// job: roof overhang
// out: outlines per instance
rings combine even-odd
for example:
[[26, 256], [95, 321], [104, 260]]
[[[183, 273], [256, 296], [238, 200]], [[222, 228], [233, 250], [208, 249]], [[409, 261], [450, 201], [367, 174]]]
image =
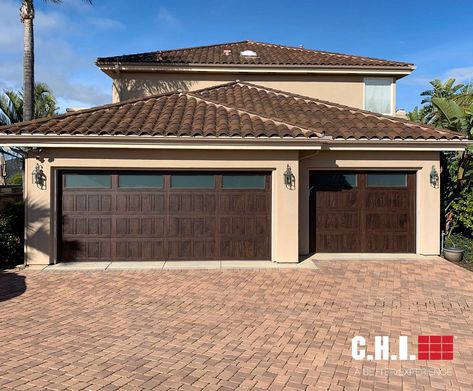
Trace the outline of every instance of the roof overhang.
[[328, 138], [316, 138], [310, 139], [300, 138], [254, 137], [255, 138], [227, 137], [158, 137], [134, 136], [74, 136], [70, 135], [58, 136], [34, 135], [6, 136], [0, 136], [0, 145], [7, 147], [46, 148], [87, 148], [118, 149], [122, 148], [145, 149], [186, 149], [209, 150], [311, 150], [348, 151], [376, 150], [381, 151], [462, 151], [469, 145], [473, 145], [473, 141], [463, 140], [335, 140]]
[[109, 76], [112, 77], [121, 72], [151, 72], [174, 73], [218, 73], [223, 74], [227, 73], [236, 74], [321, 74], [344, 75], [384, 75], [397, 76], [400, 78], [410, 74], [417, 68], [413, 65], [405, 66], [304, 66], [293, 65], [289, 66], [269, 65], [255, 65], [251, 64], [239, 65], [229, 65], [219, 64], [205, 65], [197, 64], [175, 65], [159, 65], [150, 63], [146, 64], [132, 63], [97, 63], [98, 67]]

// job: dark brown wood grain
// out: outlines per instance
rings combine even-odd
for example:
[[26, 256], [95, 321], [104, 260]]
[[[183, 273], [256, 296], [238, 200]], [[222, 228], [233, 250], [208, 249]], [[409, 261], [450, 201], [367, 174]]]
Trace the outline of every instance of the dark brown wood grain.
[[222, 189], [221, 174], [215, 172], [216, 185], [214, 189], [176, 189], [170, 187], [170, 173], [164, 173], [164, 188], [141, 189], [133, 188], [118, 188], [118, 172], [112, 172], [112, 185], [110, 189], [73, 189], [62, 187], [60, 226], [60, 241], [59, 252], [61, 261], [91, 261], [206, 260], [217, 260], [221, 259], [236, 260], [270, 259], [271, 215], [271, 175], [266, 173], [265, 189]]
[[407, 187], [371, 188], [367, 186], [367, 172], [357, 172], [357, 186], [352, 188], [336, 188], [318, 187], [313, 184], [316, 171], [311, 174], [311, 182], [312, 190], [310, 198], [310, 250], [317, 252], [328, 252], [355, 253], [359, 252], [374, 253], [415, 253], [415, 173], [407, 172]]

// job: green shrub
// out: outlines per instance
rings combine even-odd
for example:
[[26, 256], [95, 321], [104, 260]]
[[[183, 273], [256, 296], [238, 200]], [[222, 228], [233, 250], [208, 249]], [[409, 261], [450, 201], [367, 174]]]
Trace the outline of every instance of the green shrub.
[[24, 226], [24, 202], [13, 202], [4, 206], [4, 207], [0, 212], [0, 268], [15, 266], [15, 265], [23, 262]]
[[23, 181], [23, 176], [22, 172], [16, 172], [8, 178], [7, 182], [11, 185], [22, 185]]

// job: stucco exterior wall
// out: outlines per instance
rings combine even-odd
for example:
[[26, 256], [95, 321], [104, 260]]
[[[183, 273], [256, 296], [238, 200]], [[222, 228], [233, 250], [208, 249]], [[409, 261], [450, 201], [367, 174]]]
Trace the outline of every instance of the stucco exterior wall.
[[[25, 180], [25, 196], [27, 203], [27, 239], [26, 243], [27, 263], [32, 264], [53, 264], [57, 258], [56, 248], [57, 234], [55, 230], [57, 215], [57, 195], [55, 182], [58, 170], [65, 169], [183, 169], [208, 170], [231, 169], [268, 170], [272, 171], [272, 260], [276, 262], [297, 262], [299, 254], [309, 254], [309, 170], [322, 169], [393, 169], [412, 170], [416, 172], [416, 253], [424, 255], [439, 255], [440, 215], [440, 190], [431, 186], [429, 180], [432, 165], [440, 172], [438, 152], [350, 151], [322, 151], [317, 153], [286, 151], [152, 150], [120, 149], [45, 149], [41, 152], [44, 159], [43, 168], [47, 178], [47, 187], [43, 190]], [[283, 175], [289, 163], [296, 178], [296, 187], [293, 191], [284, 186]], [[33, 156], [26, 160], [26, 178], [31, 178], [33, 170], [37, 162]]]
[[440, 188], [433, 188], [430, 184], [430, 173], [433, 165], [440, 173], [439, 152], [402, 152], [380, 151], [373, 152], [361, 151], [323, 151], [305, 159], [302, 154], [299, 169], [300, 173], [299, 186], [301, 190], [299, 194], [299, 211], [300, 233], [299, 238], [300, 254], [309, 254], [309, 171], [319, 169], [399, 169], [416, 171], [416, 253], [422, 255], [438, 255], [440, 251]]
[[[84, 169], [88, 168], [103, 169], [203, 169], [207, 170], [230, 169], [252, 169], [272, 171], [272, 260], [276, 262], [298, 262], [298, 191], [287, 189], [283, 181], [283, 173], [289, 163], [297, 179], [298, 175], [298, 151], [249, 151], [141, 150], [125, 149], [121, 150], [93, 149], [88, 150], [76, 149], [44, 149], [41, 155], [44, 159], [43, 168], [47, 178], [47, 188], [43, 190], [32, 184], [27, 185], [25, 191], [27, 202], [27, 230], [26, 253], [28, 264], [53, 264], [57, 258], [56, 250], [57, 234], [54, 223], [57, 218], [57, 199], [55, 185], [57, 171], [61, 169]], [[32, 172], [37, 162], [34, 156], [27, 159], [26, 170], [26, 178], [31, 178]]]
[[342, 104], [362, 109], [364, 104], [364, 77], [360, 75], [296, 75], [232, 74], [227, 73], [223, 74], [161, 73], [136, 73], [126, 72], [113, 79], [113, 102], [173, 91], [177, 89], [188, 90], [194, 90], [210, 87], [237, 80], [246, 81], [263, 86]]

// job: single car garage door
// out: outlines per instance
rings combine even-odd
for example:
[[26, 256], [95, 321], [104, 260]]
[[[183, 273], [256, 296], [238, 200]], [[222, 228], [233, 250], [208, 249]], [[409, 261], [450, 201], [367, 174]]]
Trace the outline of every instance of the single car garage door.
[[415, 173], [411, 172], [376, 171], [368, 172], [313, 171], [310, 177], [311, 190], [310, 203], [310, 226], [311, 250], [317, 252], [341, 252], [354, 253], [358, 252], [389, 253], [415, 253]]
[[263, 260], [270, 259], [271, 211], [271, 174], [265, 172], [125, 172], [82, 171], [78, 172], [62, 172], [60, 176], [62, 189], [60, 221], [60, 245], [59, 252], [61, 261], [100, 261], [113, 260], [117, 261], [168, 260]]

